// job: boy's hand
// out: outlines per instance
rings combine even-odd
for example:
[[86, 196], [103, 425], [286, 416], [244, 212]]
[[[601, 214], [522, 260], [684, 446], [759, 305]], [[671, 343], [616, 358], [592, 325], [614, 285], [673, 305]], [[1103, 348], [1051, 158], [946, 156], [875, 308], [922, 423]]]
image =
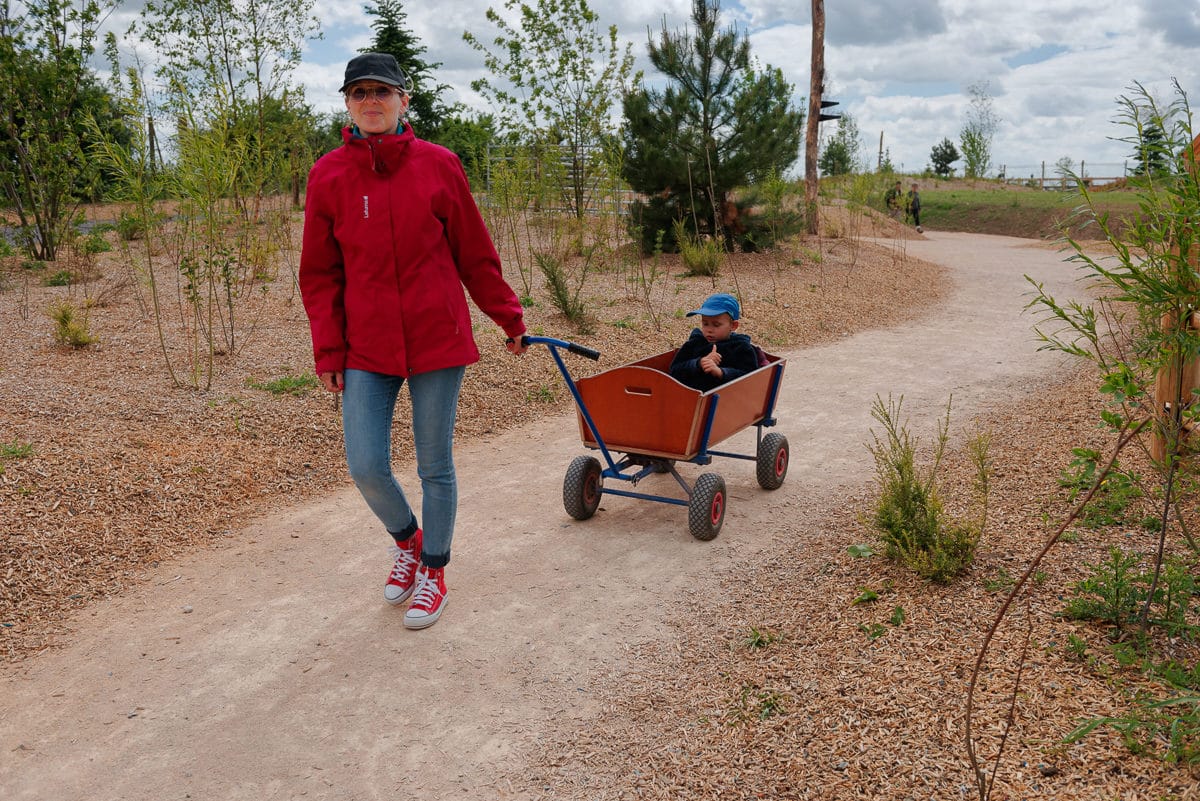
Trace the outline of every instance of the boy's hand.
[[700, 366], [703, 371], [718, 378], [723, 377], [723, 372], [720, 367], [721, 357], [715, 344], [714, 344], [711, 352], [700, 360]]

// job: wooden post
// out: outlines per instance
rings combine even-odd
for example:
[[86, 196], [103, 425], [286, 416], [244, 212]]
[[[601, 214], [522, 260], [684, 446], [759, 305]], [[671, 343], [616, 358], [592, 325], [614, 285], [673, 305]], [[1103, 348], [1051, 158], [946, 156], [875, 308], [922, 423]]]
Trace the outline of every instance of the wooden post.
[[147, 145], [149, 168], [150, 172], [156, 172], [158, 166], [161, 162], [161, 155], [159, 151], [156, 135], [153, 117], [147, 114]]
[[806, 197], [805, 204], [806, 229], [809, 236], [819, 235], [819, 214], [818, 137], [824, 73], [824, 34], [825, 20], [823, 0], [812, 0], [812, 34], [809, 107], [806, 129], [805, 174]]
[[[1153, 428], [1150, 451], [1152, 459], [1159, 462], [1166, 458], [1167, 431], [1176, 432], [1179, 445], [1190, 432], [1190, 426], [1182, 420], [1183, 411], [1194, 401], [1193, 391], [1200, 386], [1200, 360], [1193, 357], [1185, 361], [1182, 353], [1174, 353], [1170, 363], [1156, 375], [1154, 393], [1155, 415], [1162, 414], [1161, 423]], [[1187, 321], [1181, 322], [1176, 312], [1169, 312], [1163, 315], [1160, 322], [1163, 332], [1170, 336], [1182, 325], [1186, 327], [1189, 334], [1194, 335], [1200, 330], [1200, 304], [1193, 302], [1190, 310], [1185, 311]], [[1200, 269], [1200, 250], [1193, 246], [1183, 259], [1181, 242], [1177, 241], [1172, 246], [1172, 253], [1188, 266], [1179, 279], [1187, 279], [1189, 292], [1195, 292], [1198, 288], [1193, 278]], [[1197, 135], [1184, 154], [1185, 163], [1194, 180], [1200, 168], [1200, 135]], [[1200, 224], [1197, 220], [1184, 220], [1183, 225]]]

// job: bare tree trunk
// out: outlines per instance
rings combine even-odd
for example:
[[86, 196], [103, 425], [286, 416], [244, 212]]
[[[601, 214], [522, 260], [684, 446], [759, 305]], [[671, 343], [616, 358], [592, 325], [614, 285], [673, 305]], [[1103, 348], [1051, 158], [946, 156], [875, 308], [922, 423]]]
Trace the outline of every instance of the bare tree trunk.
[[809, 107], [806, 130], [805, 173], [806, 192], [805, 215], [808, 234], [814, 236], [819, 235], [818, 197], [819, 189], [818, 162], [818, 130], [823, 89], [824, 71], [824, 40], [825, 18], [823, 0], [812, 0], [812, 41]]

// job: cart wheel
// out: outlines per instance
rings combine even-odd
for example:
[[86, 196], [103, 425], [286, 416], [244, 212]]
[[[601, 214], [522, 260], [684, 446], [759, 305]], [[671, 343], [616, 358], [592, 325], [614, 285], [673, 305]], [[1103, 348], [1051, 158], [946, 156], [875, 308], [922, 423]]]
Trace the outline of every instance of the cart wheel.
[[758, 446], [756, 475], [758, 482], [762, 488], [770, 490], [779, 488], [782, 484], [787, 473], [789, 458], [789, 447], [786, 437], [778, 433], [770, 433], [761, 440]]
[[706, 473], [699, 476], [693, 487], [688, 508], [689, 530], [694, 538], [705, 541], [714, 539], [718, 534], [722, 526], [726, 508], [726, 489], [724, 479], [717, 473]]
[[602, 471], [599, 461], [594, 457], [583, 455], [575, 458], [570, 465], [565, 477], [563, 487], [563, 501], [565, 509], [570, 516], [577, 520], [585, 520], [593, 516], [599, 505], [602, 485], [601, 476]]

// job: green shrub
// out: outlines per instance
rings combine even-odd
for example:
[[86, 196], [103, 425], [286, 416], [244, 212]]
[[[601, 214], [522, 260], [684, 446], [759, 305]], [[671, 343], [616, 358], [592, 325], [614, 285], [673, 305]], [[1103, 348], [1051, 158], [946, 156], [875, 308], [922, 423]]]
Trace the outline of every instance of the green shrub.
[[879, 494], [871, 522], [882, 543], [886, 557], [907, 567], [926, 579], [946, 583], [972, 563], [986, 517], [987, 488], [990, 466], [988, 462], [986, 437], [977, 436], [969, 448], [976, 467], [976, 499], [983, 510], [978, 523], [954, 520], [945, 510], [937, 486], [937, 473], [948, 438], [950, 404], [940, 425], [932, 463], [925, 475], [920, 475], [916, 463], [917, 443], [899, 421], [902, 400], [886, 404], [877, 396], [871, 414], [884, 428], [883, 440], [872, 432], [873, 444], [868, 446], [874, 458]]
[[146, 235], [149, 225], [144, 216], [125, 210], [119, 214], [116, 225], [118, 236], [124, 241], [131, 241], [143, 239]]
[[1125, 715], [1097, 717], [1083, 723], [1064, 738], [1066, 744], [1078, 742], [1098, 727], [1106, 726], [1118, 733], [1127, 749], [1134, 754], [1159, 754], [1163, 762], [1188, 766], [1200, 765], [1200, 694], [1192, 693], [1155, 700], [1146, 697], [1138, 698], [1133, 711]]
[[[1093, 529], [1124, 523], [1126, 510], [1132, 502], [1143, 494], [1138, 485], [1138, 474], [1122, 471], [1116, 461], [1093, 496], [1091, 502], [1082, 510], [1079, 520], [1085, 526]], [[1072, 503], [1091, 488], [1095, 480], [1098, 463], [1101, 457], [1098, 451], [1086, 448], [1072, 448], [1073, 458], [1068, 468], [1063, 471], [1059, 478], [1059, 485], [1070, 490], [1068, 502]]]
[[534, 257], [550, 291], [552, 304], [570, 321], [576, 324], [582, 323], [586, 318], [586, 306], [581, 298], [582, 280], [573, 288], [571, 287], [568, 272], [563, 260], [549, 253], [535, 252]]
[[1092, 566], [1093, 574], [1087, 578], [1076, 583], [1073, 588], [1075, 595], [1067, 601], [1063, 611], [1067, 617], [1080, 620], [1093, 620], [1111, 623], [1119, 628], [1136, 619], [1144, 594], [1136, 586], [1140, 573], [1137, 569], [1141, 558], [1135, 554], [1127, 554], [1115, 547], [1110, 549], [1109, 561]]
[[1107, 561], [1090, 566], [1091, 575], [1073, 585], [1073, 594], [1064, 605], [1063, 614], [1072, 619], [1097, 621], [1112, 624], [1118, 632], [1137, 626], [1144, 610], [1149, 610], [1148, 624], [1164, 629], [1172, 637], [1196, 638], [1200, 629], [1189, 621], [1188, 613], [1193, 602], [1200, 593], [1200, 581], [1192, 574], [1193, 566], [1174, 558], [1166, 558], [1156, 577], [1154, 568], [1142, 569], [1142, 556], [1111, 547]]
[[711, 238], [695, 238], [688, 232], [682, 220], [676, 220], [674, 224], [677, 243], [687, 275], [712, 277], [717, 275], [725, 254], [720, 244]]
[[70, 286], [73, 282], [73, 274], [68, 270], [60, 270], [44, 278], [44, 285], [51, 287], [55, 287]]
[[85, 348], [96, 342], [98, 338], [89, 332], [86, 314], [82, 320], [77, 318], [77, 310], [73, 304], [64, 302], [52, 307], [50, 316], [55, 325], [54, 334], [55, 342], [76, 349]]
[[95, 254], [112, 251], [112, 245], [104, 238], [103, 231], [97, 228], [92, 230], [89, 235], [83, 238], [80, 245], [82, 252], [89, 254]]

